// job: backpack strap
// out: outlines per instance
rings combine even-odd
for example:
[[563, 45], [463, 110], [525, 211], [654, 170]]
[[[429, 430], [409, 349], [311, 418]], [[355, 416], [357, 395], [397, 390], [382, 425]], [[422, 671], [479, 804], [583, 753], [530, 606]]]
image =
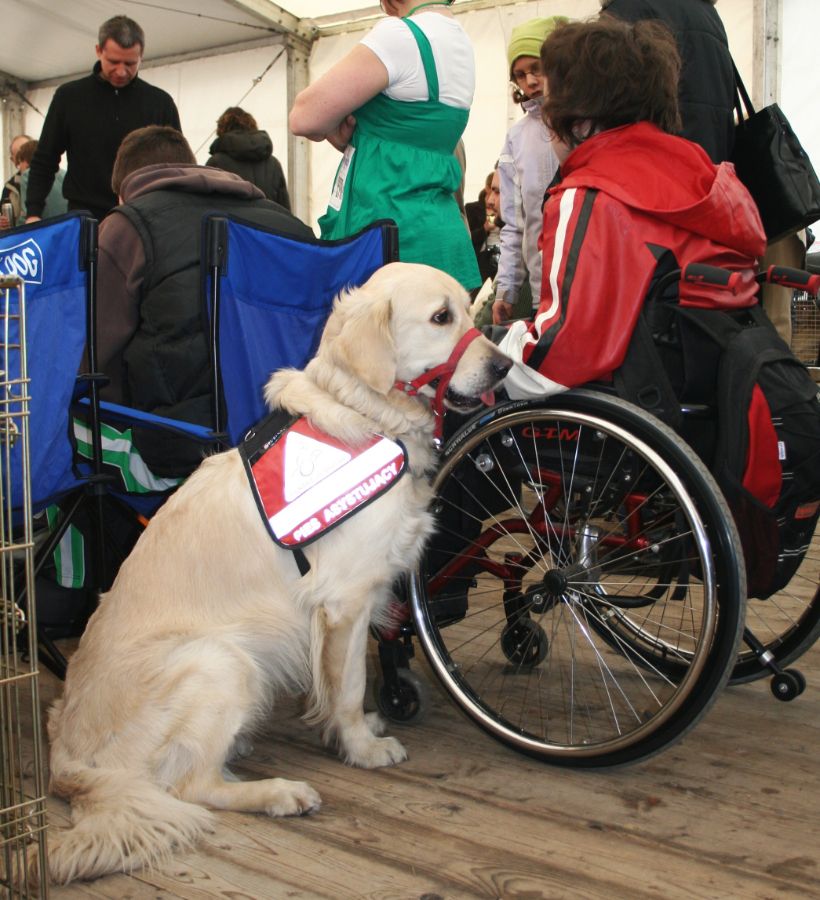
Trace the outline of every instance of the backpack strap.
[[613, 381], [618, 395], [646, 410], [678, 432], [681, 422], [680, 403], [667, 374], [651, 333], [644, 310], [639, 314], [622, 366], [613, 373]]

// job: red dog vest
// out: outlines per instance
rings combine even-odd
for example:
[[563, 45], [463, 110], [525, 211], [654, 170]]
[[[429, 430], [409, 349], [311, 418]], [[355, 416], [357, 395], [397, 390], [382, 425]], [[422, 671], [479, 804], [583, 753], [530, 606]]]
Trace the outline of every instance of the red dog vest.
[[297, 418], [278, 412], [266, 418], [248, 433], [239, 448], [257, 505], [272, 537], [281, 546], [294, 549], [312, 542], [380, 496], [396, 483], [406, 469], [406, 452], [403, 444], [375, 434], [359, 447], [352, 448], [316, 429], [305, 418]]

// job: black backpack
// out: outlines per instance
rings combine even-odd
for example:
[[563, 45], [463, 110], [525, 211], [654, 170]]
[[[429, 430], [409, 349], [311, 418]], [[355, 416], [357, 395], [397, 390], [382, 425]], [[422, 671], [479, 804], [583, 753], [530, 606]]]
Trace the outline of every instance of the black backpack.
[[[624, 365], [615, 376], [615, 386], [624, 397], [650, 410], [676, 428], [700, 454], [724, 493], [738, 528], [746, 562], [748, 595], [764, 599], [786, 586], [806, 554], [820, 514], [820, 388], [782, 340], [760, 306], [728, 311], [681, 306], [676, 303], [661, 302], [641, 313]], [[706, 415], [680, 415], [680, 408], [700, 405]]]

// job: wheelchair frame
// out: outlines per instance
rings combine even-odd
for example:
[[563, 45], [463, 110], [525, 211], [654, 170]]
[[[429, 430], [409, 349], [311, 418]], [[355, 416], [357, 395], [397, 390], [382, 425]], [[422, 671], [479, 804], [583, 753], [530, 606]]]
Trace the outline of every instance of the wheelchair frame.
[[[424, 714], [424, 687], [408, 668], [417, 636], [433, 671], [457, 705], [486, 731], [513, 748], [554, 763], [573, 766], [612, 766], [649, 757], [685, 734], [702, 717], [726, 682], [741, 683], [772, 674], [771, 689], [777, 699], [793, 700], [806, 686], [800, 671], [786, 668], [820, 637], [819, 536], [787, 588], [767, 600], [746, 600], [745, 566], [732, 516], [713, 477], [678, 434], [638, 407], [597, 392], [577, 389], [551, 398], [508, 403], [476, 416], [448, 440], [434, 484], [440, 527], [426, 558], [405, 589], [404, 624], [378, 636], [383, 678], [374, 688], [378, 708], [393, 721], [412, 721]], [[583, 516], [581, 492], [612, 492], [622, 476], [600, 456], [596, 473], [583, 476], [581, 442], [570, 437], [580, 428], [618, 446], [618, 458], [638, 457], [676, 509], [673, 515], [705, 530], [692, 551], [670, 558], [668, 548], [679, 542], [669, 520], [664, 525], [627, 469], [617, 502], [609, 501], [607, 526]], [[462, 487], [461, 516], [474, 530], [467, 543], [447, 551], [455, 535], [447, 519], [453, 482], [485, 478], [485, 499], [479, 502], [478, 488]], [[661, 546], [656, 563], [630, 566], [626, 560]], [[558, 703], [548, 689], [556, 680], [566, 688]], [[800, 273], [768, 272], [782, 283]], [[527, 451], [524, 430], [539, 437]], [[716, 571], [710, 584], [708, 561], [711, 556]], [[530, 503], [517, 497], [523, 484]], [[542, 457], [527, 466], [527, 453]], [[711, 275], [700, 266], [698, 278]]]

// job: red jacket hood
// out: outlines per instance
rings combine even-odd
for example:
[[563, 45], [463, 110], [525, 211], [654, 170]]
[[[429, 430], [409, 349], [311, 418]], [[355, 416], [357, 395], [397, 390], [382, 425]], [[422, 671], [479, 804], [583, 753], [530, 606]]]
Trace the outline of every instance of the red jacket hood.
[[765, 250], [766, 238], [756, 205], [745, 187], [738, 179], [731, 163], [713, 164], [704, 150], [698, 144], [665, 133], [650, 123], [643, 122], [601, 132], [586, 140], [568, 156], [561, 168], [562, 180], [551, 194], [575, 187], [598, 189], [631, 208], [753, 257], [760, 257]]
[[160, 190], [172, 190], [200, 194], [225, 194], [246, 199], [264, 199], [265, 195], [259, 188], [235, 174], [211, 167], [171, 163], [160, 163], [143, 167], [134, 171], [123, 180], [120, 190], [122, 202], [132, 201], [147, 193]]

